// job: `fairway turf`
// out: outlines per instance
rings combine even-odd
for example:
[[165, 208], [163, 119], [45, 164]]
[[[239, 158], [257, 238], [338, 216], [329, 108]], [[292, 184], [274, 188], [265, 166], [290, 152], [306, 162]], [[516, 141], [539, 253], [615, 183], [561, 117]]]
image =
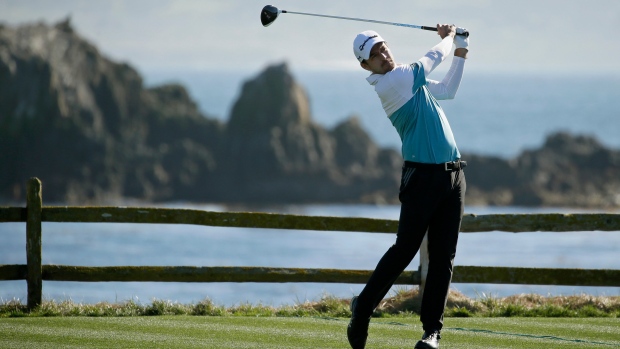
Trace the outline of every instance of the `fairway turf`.
[[[321, 318], [174, 316], [156, 316], [152, 317], [44, 317], [0, 318], [0, 348], [301, 348], [348, 348], [345, 332], [348, 319]], [[543, 348], [547, 349], [564, 348], [620, 348], [620, 319], [616, 318], [447, 318], [442, 333], [441, 348]], [[423, 332], [417, 318], [372, 319], [367, 348], [412, 348]]]

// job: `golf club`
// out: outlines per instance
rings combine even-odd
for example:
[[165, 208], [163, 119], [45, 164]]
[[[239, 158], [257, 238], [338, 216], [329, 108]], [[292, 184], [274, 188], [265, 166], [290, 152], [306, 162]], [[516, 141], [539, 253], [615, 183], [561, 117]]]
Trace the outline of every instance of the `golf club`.
[[[423, 26], [391, 22], [356, 18], [336, 16], [316, 14], [281, 10], [271, 5], [266, 5], [261, 12], [261, 22], [264, 27], [268, 26], [274, 22], [280, 13], [286, 13], [313, 16], [348, 20], [365, 22], [383, 24], [405, 27], [433, 31], [437, 31], [436, 27]], [[466, 31], [462, 33], [456, 33], [459, 35], [469, 36], [469, 32]]]

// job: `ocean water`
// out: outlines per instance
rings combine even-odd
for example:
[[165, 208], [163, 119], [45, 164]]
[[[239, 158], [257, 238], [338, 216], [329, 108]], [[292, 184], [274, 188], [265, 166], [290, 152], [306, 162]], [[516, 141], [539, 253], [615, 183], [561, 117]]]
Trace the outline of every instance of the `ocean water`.
[[[95, 266], [146, 265], [157, 266], [245, 266], [354, 269], [372, 270], [382, 255], [394, 242], [395, 234], [382, 234], [209, 227], [184, 225], [43, 223], [43, 264]], [[113, 282], [93, 283], [44, 281], [43, 292], [45, 299], [63, 300], [70, 299], [77, 302], [94, 303], [102, 301], [115, 302], [130, 300], [147, 303], [157, 298], [188, 304], [208, 298], [216, 303], [229, 306], [244, 303], [275, 305], [291, 304], [319, 299], [324, 294], [347, 298], [360, 292], [364, 285], [348, 284], [289, 283], [274, 284], [252, 283], [191, 283]], [[620, 269], [617, 253], [620, 248], [620, 232], [514, 233], [461, 233], [455, 265], [504, 266], [570, 268]], [[471, 297], [502, 296], [521, 293], [562, 294], [620, 295], [620, 287], [536, 286], [518, 285], [452, 284], [453, 288]], [[398, 219], [399, 206], [347, 205], [311, 205], [263, 208], [265, 211], [308, 215]], [[25, 223], [2, 223], [0, 227], [0, 264], [25, 264]], [[466, 213], [484, 214], [507, 213], [577, 212], [584, 211], [549, 208], [539, 209], [512, 207], [466, 207]], [[0, 281], [0, 300], [27, 299], [26, 281]], [[220, 211], [228, 208], [214, 205], [190, 205], [178, 203], [164, 206]], [[417, 256], [407, 269], [416, 271], [420, 262]], [[403, 289], [411, 286], [395, 286], [392, 290]]]
[[[460, 150], [464, 152], [512, 158], [527, 149], [540, 147], [549, 134], [560, 131], [596, 136], [600, 142], [609, 147], [620, 149], [620, 75], [601, 75], [589, 76], [582, 73], [550, 74], [519, 73], [509, 74], [492, 74], [488, 72], [466, 71], [455, 100], [439, 101], [447, 115]], [[387, 118], [373, 89], [365, 80], [367, 74], [363, 71], [296, 71], [291, 67], [292, 76], [307, 90], [314, 122], [330, 129], [353, 114], [360, 119], [363, 126], [375, 141], [382, 146], [400, 149], [400, 139]], [[185, 84], [205, 115], [227, 121], [233, 104], [239, 96], [243, 82], [256, 76], [259, 72], [230, 73], [226, 72], [150, 72], [145, 75], [146, 84], [151, 85], [174, 81]], [[434, 71], [429, 78], [440, 80], [443, 76], [444, 71]]]

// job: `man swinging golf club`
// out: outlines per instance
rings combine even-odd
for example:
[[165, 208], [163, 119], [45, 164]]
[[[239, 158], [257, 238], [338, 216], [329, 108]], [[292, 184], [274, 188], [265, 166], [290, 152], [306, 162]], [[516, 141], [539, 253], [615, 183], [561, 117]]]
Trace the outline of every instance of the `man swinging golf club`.
[[[354, 53], [362, 68], [372, 73], [367, 80], [374, 88], [388, 117], [399, 134], [402, 141], [402, 155], [404, 159], [399, 195], [401, 209], [396, 241], [383, 256], [362, 292], [351, 300], [352, 316], [347, 329], [348, 340], [353, 349], [363, 349], [366, 343], [370, 318], [374, 310], [385, 296], [394, 282], [415, 256], [427, 231], [428, 235], [429, 267], [421, 307], [421, 317], [424, 333], [414, 348], [438, 348], [443, 321], [443, 315], [450, 285], [459, 232], [463, 211], [466, 186], [465, 176], [462, 170], [466, 165], [461, 157], [447, 119], [437, 100], [454, 98], [462, 77], [469, 41], [467, 36], [454, 34], [465, 30], [449, 25], [437, 25], [437, 31], [442, 40], [419, 60], [411, 64], [396, 64], [389, 47], [383, 38], [374, 31], [365, 31], [357, 35], [354, 41]], [[429, 80], [428, 76], [451, 52], [453, 41], [456, 46], [451, 66], [442, 81]]]

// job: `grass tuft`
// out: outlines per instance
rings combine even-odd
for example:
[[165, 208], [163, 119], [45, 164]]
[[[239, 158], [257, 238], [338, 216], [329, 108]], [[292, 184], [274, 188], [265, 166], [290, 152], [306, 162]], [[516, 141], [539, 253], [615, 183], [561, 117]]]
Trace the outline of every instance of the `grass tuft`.
[[190, 314], [197, 316], [222, 316], [226, 313], [226, 309], [220, 306], [216, 306], [210, 299], [206, 299], [192, 306]]

